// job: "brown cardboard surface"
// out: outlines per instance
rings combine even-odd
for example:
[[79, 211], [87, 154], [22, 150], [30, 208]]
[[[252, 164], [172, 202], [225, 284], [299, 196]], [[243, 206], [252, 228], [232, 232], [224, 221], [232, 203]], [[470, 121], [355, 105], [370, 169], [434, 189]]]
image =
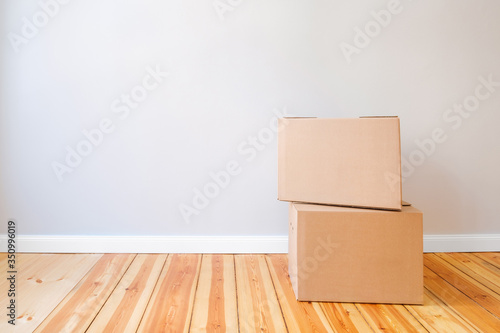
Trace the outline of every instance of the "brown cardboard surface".
[[302, 118], [279, 118], [278, 151], [278, 199], [284, 201], [304, 202], [397, 210], [401, 210], [401, 159], [399, 117], [376, 117], [372, 118], [336, 119]]
[[290, 203], [289, 244], [289, 272], [295, 294], [299, 301], [321, 301], [344, 302], [417, 304], [423, 304], [423, 215], [419, 210], [411, 206], [404, 206], [401, 212], [294, 203]]

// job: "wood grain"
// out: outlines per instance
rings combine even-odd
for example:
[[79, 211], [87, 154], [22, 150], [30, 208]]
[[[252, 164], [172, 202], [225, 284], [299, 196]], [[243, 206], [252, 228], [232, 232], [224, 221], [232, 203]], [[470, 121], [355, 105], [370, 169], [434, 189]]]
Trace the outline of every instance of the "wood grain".
[[459, 315], [449, 308], [439, 299], [426, 289], [424, 292], [424, 306], [406, 306], [409, 312], [430, 332], [437, 332], [435, 333], [448, 332], [460, 333], [467, 332], [477, 332], [477, 328], [463, 320]]
[[487, 332], [500, 332], [500, 320], [475, 302], [456, 288], [451, 284], [432, 271], [432, 270], [425, 266], [424, 269], [424, 284], [427, 289], [444, 303], [452, 310], [458, 314], [467, 322], [473, 326], [478, 327], [480, 331]]
[[188, 332], [200, 268], [201, 260], [201, 255], [173, 254], [168, 257], [166, 262], [139, 327], [138, 332]]
[[240, 332], [287, 332], [279, 303], [274, 289], [273, 284], [264, 255], [235, 255], [236, 278], [239, 316], [239, 322]]
[[99, 333], [104, 332], [109, 333], [114, 332], [119, 333], [136, 332], [147, 305], [150, 297], [158, 279], [167, 257], [167, 254], [138, 254], [111, 295], [106, 302], [86, 333]]
[[321, 307], [329, 321], [330, 326], [335, 329], [336, 332], [372, 332], [373, 330], [358, 309], [353, 303], [321, 303]]
[[[18, 254], [17, 304], [18, 308], [17, 326], [11, 327], [6, 320], [0, 322], [0, 332], [136, 332], [382, 332], [500, 332], [500, 257], [498, 253], [429, 253], [424, 255], [424, 306], [406, 305], [297, 302], [288, 275], [287, 255], [213, 255], [183, 254]], [[6, 307], [8, 286], [7, 279], [0, 279], [0, 304]], [[6, 272], [6, 254], [0, 254], [0, 268]]]
[[385, 332], [389, 331], [400, 332], [427, 332], [425, 328], [411, 314], [403, 305], [373, 304], [357, 304], [356, 306], [359, 310], [370, 326], [375, 332]]
[[56, 308], [42, 323], [35, 331], [37, 333], [69, 332], [85, 332], [107, 299], [111, 294], [134, 258], [136, 254], [105, 254], [99, 260], [92, 269], [64, 299]]
[[193, 312], [191, 322], [190, 332], [238, 332], [238, 317], [235, 278], [234, 259], [232, 255], [203, 255], [198, 287], [196, 292]]
[[[60, 303], [96, 263], [103, 256], [99, 254], [17, 254], [17, 275], [16, 288], [17, 318], [15, 328], [7, 323], [3, 310], [0, 324], [0, 332], [33, 332], [36, 328]], [[5, 275], [0, 281], [0, 288], [2, 309], [6, 308], [7, 294], [7, 281]], [[1, 271], [6, 273], [6, 265]]]
[[446, 261], [491, 290], [500, 296], [500, 269], [486, 261], [470, 253], [436, 253], [437, 256]]
[[2, 271], [6, 271], [7, 269], [7, 259], [8, 253], [2, 252], [0, 254], [0, 269], [1, 267]]
[[486, 252], [482, 253], [475, 253], [473, 254], [480, 258], [499, 268], [500, 268], [500, 252]]
[[500, 295], [497, 294], [484, 286], [446, 261], [435, 255], [427, 255], [424, 259], [424, 264], [443, 279], [453, 284], [456, 288], [476, 302], [491, 313], [500, 318]]
[[324, 313], [318, 303], [314, 304], [310, 302], [297, 302], [288, 274], [288, 261], [286, 255], [267, 255], [266, 258], [278, 299], [280, 304], [287, 328], [291, 332], [333, 332]]

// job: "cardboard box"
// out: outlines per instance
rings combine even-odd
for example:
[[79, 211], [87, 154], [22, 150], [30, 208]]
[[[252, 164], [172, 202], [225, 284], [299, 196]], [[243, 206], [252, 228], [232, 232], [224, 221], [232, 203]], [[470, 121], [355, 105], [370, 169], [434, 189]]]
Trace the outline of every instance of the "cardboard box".
[[279, 118], [278, 151], [278, 199], [284, 201], [302, 202], [397, 210], [401, 210], [401, 157], [399, 117], [367, 117], [350, 119], [288, 118]]
[[423, 304], [423, 215], [419, 210], [411, 206], [404, 206], [401, 212], [319, 205], [290, 203], [289, 240], [289, 273], [296, 298], [301, 301], [314, 301], [419, 304]]

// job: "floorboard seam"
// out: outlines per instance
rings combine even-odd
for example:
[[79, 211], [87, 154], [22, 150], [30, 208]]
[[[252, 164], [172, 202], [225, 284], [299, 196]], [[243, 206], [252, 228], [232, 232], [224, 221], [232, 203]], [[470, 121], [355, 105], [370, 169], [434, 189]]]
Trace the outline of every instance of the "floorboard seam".
[[136, 259], [137, 258], [137, 254], [135, 254], [133, 259], [131, 261], [122, 275], [106, 299], [101, 306], [99, 310], [91, 321], [87, 327], [84, 332], [87, 332], [91, 326], [92, 324], [98, 316], [109, 299], [119, 285], [123, 278], [126, 274], [130, 268], [132, 264]]
[[138, 332], [140, 327], [142, 323], [147, 310], [150, 304], [156, 288], [160, 279], [169, 257], [171, 256], [171, 254], [167, 254], [167, 255], [161, 269], [157, 279], [156, 280], [153, 288], [152, 289], [151, 294], [150, 294], [143, 313], [136, 329], [136, 333]]
[[280, 312], [283, 319], [283, 321], [285, 325], [285, 329], [289, 332], [288, 326], [286, 322], [285, 315], [284, 317], [282, 306], [279, 298], [277, 292], [276, 287], [271, 270], [269, 263], [270, 260], [268, 256], [270, 255], [266, 254], [265, 257], [266, 266], [268, 269], [268, 273], [270, 277], [271, 282], [273, 286], [273, 289], [275, 293], [276, 299], [280, 308]]

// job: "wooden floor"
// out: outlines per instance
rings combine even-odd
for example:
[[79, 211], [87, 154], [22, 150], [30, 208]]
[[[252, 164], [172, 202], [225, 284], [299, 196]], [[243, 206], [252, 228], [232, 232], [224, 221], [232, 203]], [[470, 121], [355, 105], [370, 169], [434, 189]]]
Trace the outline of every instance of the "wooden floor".
[[[6, 315], [1, 315], [0, 332], [231, 332], [459, 332], [500, 332], [500, 253], [441, 253], [424, 255], [425, 306], [381, 305], [369, 304], [296, 302], [287, 273], [287, 255], [231, 255], [97, 254], [18, 254], [17, 302], [18, 306], [17, 323], [15, 327], [8, 325]], [[1, 307], [6, 314], [7, 298], [7, 280], [3, 277], [0, 281]], [[0, 254], [0, 266], [6, 275], [6, 254]]]

